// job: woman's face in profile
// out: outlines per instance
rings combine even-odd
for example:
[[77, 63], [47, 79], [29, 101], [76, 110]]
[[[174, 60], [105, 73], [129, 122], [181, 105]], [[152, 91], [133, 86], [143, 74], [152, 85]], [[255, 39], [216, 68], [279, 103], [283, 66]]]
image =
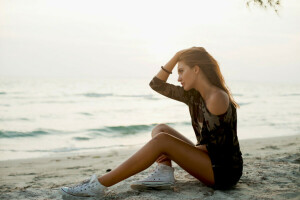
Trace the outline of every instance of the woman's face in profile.
[[178, 82], [180, 82], [184, 90], [187, 91], [193, 88], [193, 83], [195, 79], [195, 75], [190, 67], [186, 65], [186, 64], [182, 62], [178, 62]]

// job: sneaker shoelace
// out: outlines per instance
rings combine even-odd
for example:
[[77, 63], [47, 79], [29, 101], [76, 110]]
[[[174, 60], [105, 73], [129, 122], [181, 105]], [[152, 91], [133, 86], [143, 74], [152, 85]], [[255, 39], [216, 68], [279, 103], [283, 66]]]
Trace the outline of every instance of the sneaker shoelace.
[[78, 189], [83, 186], [89, 183], [89, 181], [91, 180], [87, 179], [78, 184], [70, 187], [71, 190], [75, 190]]
[[149, 178], [153, 176], [154, 174], [159, 173], [157, 172], [161, 169], [159, 168], [161, 167], [157, 166], [148, 177]]

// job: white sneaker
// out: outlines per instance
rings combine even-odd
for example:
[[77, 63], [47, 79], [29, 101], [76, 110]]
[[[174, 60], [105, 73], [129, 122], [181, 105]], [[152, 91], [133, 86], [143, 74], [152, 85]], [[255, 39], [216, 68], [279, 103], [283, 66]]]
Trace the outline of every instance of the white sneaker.
[[105, 190], [108, 188], [104, 186], [99, 182], [96, 174], [95, 174], [89, 179], [91, 180], [87, 180], [77, 185], [70, 187], [62, 187], [60, 190], [61, 194], [63, 195], [75, 197], [101, 197], [105, 195]]
[[163, 164], [158, 164], [153, 172], [146, 178], [142, 180], [138, 181], [135, 182], [131, 184], [131, 188], [135, 190], [152, 189], [170, 189], [173, 184], [174, 186], [175, 181], [174, 174], [174, 168]]

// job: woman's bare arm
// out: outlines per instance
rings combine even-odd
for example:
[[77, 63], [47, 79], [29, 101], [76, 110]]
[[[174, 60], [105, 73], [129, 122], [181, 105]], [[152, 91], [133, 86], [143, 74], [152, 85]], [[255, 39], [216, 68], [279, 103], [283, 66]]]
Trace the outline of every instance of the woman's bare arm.
[[195, 147], [204, 151], [208, 153], [206, 146], [207, 145], [197, 145], [199, 146], [195, 146]]
[[[169, 71], [172, 72], [173, 68], [174, 68], [178, 61], [179, 54], [177, 52], [171, 59], [169, 62], [164, 65], [164, 68]], [[168, 79], [169, 75], [170, 74], [166, 72], [162, 69], [160, 69], [160, 70], [156, 76], [158, 78], [161, 80], [166, 81]]]
[[[173, 69], [177, 63], [179, 58], [182, 53], [188, 50], [196, 48], [202, 48], [200, 47], [192, 47], [190, 48], [184, 49], [179, 51], [173, 56], [169, 62], [164, 65], [164, 68], [169, 71], [172, 72]], [[160, 69], [160, 70], [156, 76], [158, 78], [161, 80], [166, 81], [168, 79], [169, 75], [170, 74], [164, 71], [165, 70]]]

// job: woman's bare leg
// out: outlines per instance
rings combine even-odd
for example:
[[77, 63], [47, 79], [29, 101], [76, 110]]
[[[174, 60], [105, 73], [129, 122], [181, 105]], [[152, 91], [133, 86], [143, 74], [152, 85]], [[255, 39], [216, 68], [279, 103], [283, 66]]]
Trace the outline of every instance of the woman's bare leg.
[[[162, 132], [168, 133], [169, 134], [182, 140], [187, 143], [192, 145], [195, 146], [193, 142], [188, 139], [183, 135], [181, 134], [177, 131], [171, 127], [165, 124], [157, 124], [152, 130], [151, 134], [152, 138], [156, 136], [158, 134]], [[169, 159], [166, 155], [162, 155], [155, 161], [158, 163], [164, 164], [172, 167], [172, 164], [171, 159]]]
[[169, 134], [163, 132], [158, 134], [147, 143], [138, 151], [127, 160], [120, 165], [115, 169], [104, 175], [99, 178], [99, 182], [105, 186], [109, 187], [121, 181], [146, 169], [152, 165], [161, 154], [167, 155], [168, 157], [193, 176], [198, 179], [205, 184], [210, 185], [214, 185], [214, 177], [210, 158], [207, 153]]

